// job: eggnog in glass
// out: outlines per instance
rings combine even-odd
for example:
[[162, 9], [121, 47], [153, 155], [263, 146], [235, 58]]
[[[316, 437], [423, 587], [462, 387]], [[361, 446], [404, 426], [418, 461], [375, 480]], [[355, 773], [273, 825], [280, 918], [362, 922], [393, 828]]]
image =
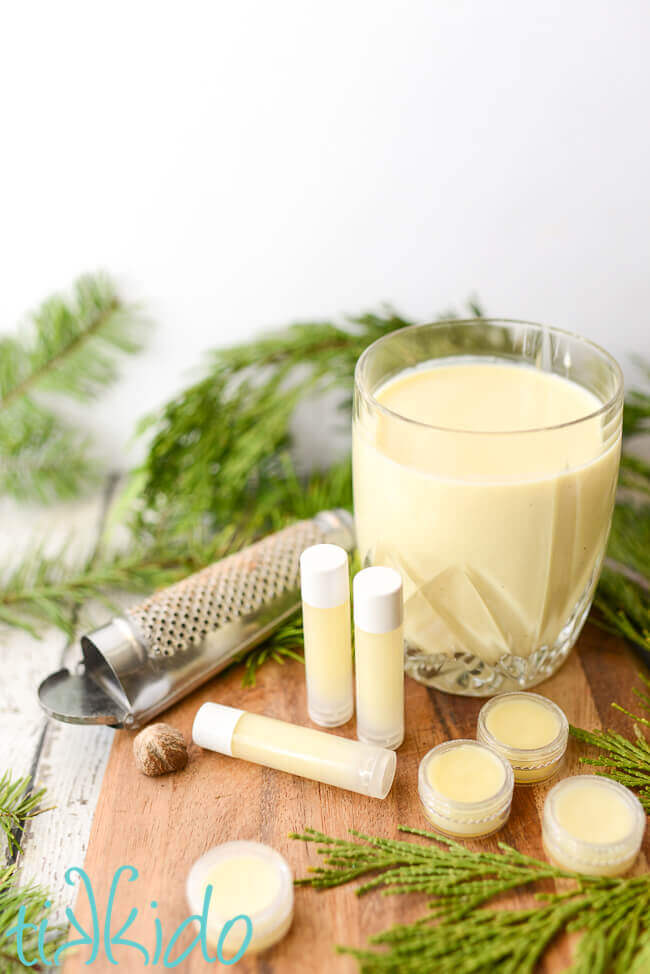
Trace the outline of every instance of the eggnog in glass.
[[359, 359], [355, 375], [353, 442], [355, 523], [362, 565], [386, 565], [400, 571], [404, 586], [405, 663], [407, 672], [421, 682], [457, 693], [480, 695], [534, 686], [553, 673], [570, 652], [588, 613], [603, 559], [611, 521], [620, 453], [623, 389], [620, 368], [604, 350], [575, 335], [529, 323], [480, 319], [413, 326], [390, 334], [371, 345]]

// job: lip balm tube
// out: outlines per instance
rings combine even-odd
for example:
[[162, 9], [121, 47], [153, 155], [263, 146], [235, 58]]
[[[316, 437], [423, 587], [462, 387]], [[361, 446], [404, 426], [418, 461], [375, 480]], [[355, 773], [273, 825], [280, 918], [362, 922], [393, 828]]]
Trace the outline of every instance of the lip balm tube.
[[530, 784], [547, 780], [553, 776], [561, 766], [567, 746], [569, 729], [566, 715], [555, 703], [539, 694], [515, 691], [496, 695], [483, 705], [478, 717], [477, 740], [496, 751], [512, 765], [516, 784]]
[[[275, 944], [288, 932], [293, 918], [294, 896], [292, 872], [284, 857], [268, 845], [250, 841], [232, 841], [213, 847], [194, 863], [188, 877], [186, 891], [189, 907], [194, 914], [201, 915], [207, 886], [212, 886], [206, 926], [207, 944], [212, 949], [218, 949], [224, 958], [235, 958], [240, 951], [250, 929], [250, 940], [244, 954], [260, 952]], [[239, 916], [243, 918], [230, 926], [225, 926]], [[248, 917], [249, 925], [243, 917]]]
[[313, 722], [326, 727], [338, 726], [347, 722], [354, 712], [348, 558], [345, 549], [333, 544], [318, 544], [308, 548], [301, 554], [300, 565], [308, 713]]
[[646, 825], [646, 815], [638, 799], [629, 789], [611, 779], [597, 775], [577, 775], [561, 781], [552, 788], [545, 801], [542, 818], [542, 837], [545, 850], [550, 860], [556, 865], [567, 870], [595, 876], [617, 876], [626, 873], [633, 865], [639, 853]]
[[398, 572], [390, 568], [377, 566], [364, 569], [355, 576], [353, 584], [354, 600], [357, 733], [359, 740], [389, 748], [398, 748], [404, 740], [404, 685], [403, 608], [402, 580]]
[[395, 775], [396, 757], [393, 751], [260, 715], [214, 703], [206, 703], [201, 706], [195, 717], [192, 734], [195, 743], [204, 748], [372, 797], [383, 799], [389, 792]]

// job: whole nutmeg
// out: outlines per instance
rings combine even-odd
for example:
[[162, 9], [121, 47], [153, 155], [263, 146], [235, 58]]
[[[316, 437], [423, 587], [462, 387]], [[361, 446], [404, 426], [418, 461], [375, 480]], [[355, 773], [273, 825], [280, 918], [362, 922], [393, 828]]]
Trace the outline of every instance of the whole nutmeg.
[[188, 759], [187, 747], [183, 736], [179, 731], [164, 723], [157, 723], [148, 726], [138, 733], [133, 742], [133, 748], [136, 766], [144, 774], [150, 776], [157, 776], [180, 770], [186, 766]]

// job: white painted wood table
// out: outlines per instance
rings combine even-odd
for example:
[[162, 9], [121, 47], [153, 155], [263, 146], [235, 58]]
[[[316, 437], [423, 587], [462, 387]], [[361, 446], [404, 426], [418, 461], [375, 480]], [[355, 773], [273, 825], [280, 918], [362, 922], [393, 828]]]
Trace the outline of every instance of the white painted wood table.
[[[65, 883], [65, 871], [72, 866], [83, 866], [93, 816], [114, 732], [106, 727], [82, 728], [47, 719], [38, 704], [37, 687], [45, 676], [64, 665], [73, 665], [80, 655], [77, 639], [69, 641], [60, 630], [45, 628], [39, 640], [22, 631], [0, 626], [0, 773], [10, 768], [15, 776], [32, 776], [35, 787], [47, 787], [47, 806], [54, 805], [57, 809], [38, 816], [29, 822], [22, 840], [23, 851], [18, 860], [21, 883], [36, 882], [50, 890], [54, 907], [52, 921], [65, 920], [65, 908], [72, 905], [77, 891]], [[83, 557], [97, 544], [115, 493], [115, 478], [108, 478], [106, 484], [91, 497], [74, 503], [27, 509], [7, 500], [0, 501], [0, 556], [3, 568], [32, 546], [44, 543], [49, 551], [57, 551], [63, 542], [70, 540], [69, 558]], [[111, 613], [104, 605], [87, 606], [79, 623], [80, 632], [106, 620]], [[6, 849], [0, 849], [1, 860], [5, 859]]]

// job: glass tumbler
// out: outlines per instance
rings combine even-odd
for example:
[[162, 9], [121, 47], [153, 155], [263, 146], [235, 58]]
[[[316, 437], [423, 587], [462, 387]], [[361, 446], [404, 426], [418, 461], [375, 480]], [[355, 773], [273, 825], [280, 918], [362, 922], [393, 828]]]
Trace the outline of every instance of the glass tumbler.
[[[604, 556], [614, 503], [620, 453], [623, 398], [622, 372], [605, 350], [576, 335], [530, 323], [497, 319], [453, 320], [409, 327], [382, 337], [364, 351], [356, 366], [353, 430], [354, 509], [358, 545], [363, 566], [384, 564], [401, 572], [404, 585], [405, 669], [416, 680], [446, 691], [478, 696], [531, 687], [550, 676], [565, 661], [588, 615]], [[382, 404], [382, 394], [397, 377], [437, 366], [476, 363], [524, 366], [570, 380], [578, 387], [582, 412], [570, 421], [548, 426], [517, 420], [522, 403], [513, 401], [513, 419], [506, 429], [455, 428], [418, 421]], [[486, 396], [486, 386], [471, 393]]]

